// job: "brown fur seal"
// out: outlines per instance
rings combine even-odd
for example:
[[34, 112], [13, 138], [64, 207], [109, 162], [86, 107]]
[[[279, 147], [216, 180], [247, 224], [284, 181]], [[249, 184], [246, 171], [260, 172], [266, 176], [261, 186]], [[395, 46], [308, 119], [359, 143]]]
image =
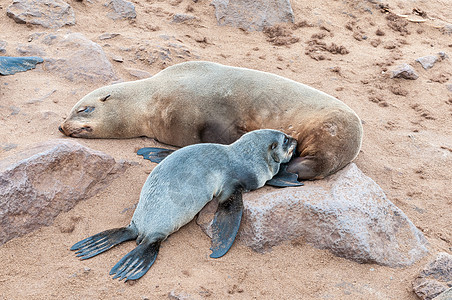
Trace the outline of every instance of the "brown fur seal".
[[128, 138], [142, 136], [154, 138], [163, 143], [179, 146], [183, 146], [203, 142], [214, 142], [227, 144], [238, 139], [245, 132], [266, 128], [280, 130], [296, 138], [298, 142], [298, 156], [289, 163], [288, 170], [298, 174], [299, 179], [320, 179], [342, 168], [356, 157], [361, 146], [362, 136], [362, 126], [359, 118], [347, 105], [335, 98], [306, 85], [269, 73], [242, 68], [232, 67], [210, 62], [186, 62], [165, 69], [148, 79], [117, 84], [100, 88], [87, 95], [76, 104], [68, 117], [59, 128], [67, 136], [91, 138]]
[[279, 131], [271, 130], [258, 130], [246, 134], [231, 145], [209, 144], [200, 144], [188, 146], [174, 152], [157, 165], [148, 177], [142, 189], [139, 202], [130, 223], [127, 227], [108, 230], [78, 242], [71, 247], [81, 259], [87, 259], [105, 251], [122, 242], [136, 239], [138, 246], [122, 258], [110, 271], [110, 275], [115, 274], [114, 278], [136, 280], [145, 274], [155, 261], [161, 242], [188, 222], [210, 201], [215, 197], [220, 203], [213, 222], [212, 252], [211, 257], [216, 258], [223, 256], [231, 247], [239, 228], [243, 207], [241, 192], [261, 187], [278, 172], [281, 164], [289, 161], [296, 147], [296, 140]]

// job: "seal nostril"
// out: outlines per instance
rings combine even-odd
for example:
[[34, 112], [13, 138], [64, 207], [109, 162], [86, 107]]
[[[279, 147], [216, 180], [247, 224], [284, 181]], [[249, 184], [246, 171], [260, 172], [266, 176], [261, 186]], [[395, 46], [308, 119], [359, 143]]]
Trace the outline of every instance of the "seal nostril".
[[65, 134], [65, 133], [60, 125], [58, 128], [61, 133]]

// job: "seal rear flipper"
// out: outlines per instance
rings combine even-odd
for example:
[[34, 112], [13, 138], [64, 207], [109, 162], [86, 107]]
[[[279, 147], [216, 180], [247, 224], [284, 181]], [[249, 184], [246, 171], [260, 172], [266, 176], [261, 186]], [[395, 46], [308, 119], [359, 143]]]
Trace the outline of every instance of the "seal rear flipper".
[[234, 241], [240, 226], [241, 219], [243, 211], [242, 190], [237, 190], [229, 199], [219, 205], [212, 224], [212, 236], [211, 247], [212, 253], [209, 257], [214, 258], [219, 258], [226, 254], [231, 247]]
[[125, 282], [129, 280], [136, 280], [140, 278], [148, 271], [155, 261], [157, 257], [161, 241], [161, 239], [150, 243], [146, 237], [136, 248], [124, 256], [111, 270], [109, 274], [111, 275], [116, 274], [113, 279], [119, 278], [119, 280], [126, 279]]
[[280, 169], [280, 171], [271, 179], [266, 182], [266, 185], [277, 187], [294, 187], [301, 186], [305, 185], [303, 183], [298, 181], [298, 174], [290, 172], [287, 171], [287, 164], [281, 164]]
[[136, 239], [138, 235], [136, 233], [132, 228], [128, 227], [124, 227], [120, 228], [117, 228], [104, 231], [93, 236], [87, 238], [73, 245], [70, 250], [76, 251], [77, 249], [76, 256], [83, 260], [90, 258], [108, 250], [114, 246], [119, 244], [125, 241], [132, 240]]
[[165, 158], [176, 150], [167, 149], [163, 148], [151, 147], [144, 147], [146, 148], [142, 148], [137, 151], [137, 155], [142, 155], [144, 159], [147, 159], [155, 163], [159, 163]]

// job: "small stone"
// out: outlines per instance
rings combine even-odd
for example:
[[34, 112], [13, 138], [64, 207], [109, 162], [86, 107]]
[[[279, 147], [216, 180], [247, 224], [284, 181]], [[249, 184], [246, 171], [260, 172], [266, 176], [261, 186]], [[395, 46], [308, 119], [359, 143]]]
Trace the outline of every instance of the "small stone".
[[[413, 282], [413, 289], [417, 296], [423, 300], [427, 300], [436, 299], [436, 297], [447, 290], [452, 282], [452, 257], [450, 254], [443, 252], [437, 254], [436, 258], [425, 266], [424, 268]], [[450, 298], [444, 298], [447, 299], [452, 299]]]
[[426, 56], [416, 59], [416, 62], [419, 62], [425, 70], [432, 68], [437, 61], [438, 59], [438, 57], [431, 55], [430, 56]]
[[102, 40], [111, 39], [116, 37], [120, 35], [121, 34], [115, 33], [105, 33], [101, 35], [100, 34], [99, 39]]
[[452, 91], [452, 84], [447, 84], [446, 87], [451, 93]]
[[112, 60], [118, 62], [122, 63], [123, 61], [124, 63], [124, 59], [120, 56], [112, 56]]
[[418, 75], [413, 68], [413, 67], [408, 64], [404, 63], [396, 68], [397, 69], [392, 70], [391, 78], [399, 78], [413, 80], [417, 79], [419, 77]]
[[5, 41], [0, 40], [0, 53], [6, 53], [6, 48], [7, 42]]
[[152, 76], [153, 75], [148, 72], [142, 70], [134, 69], [130, 69], [132, 68], [128, 69], [127, 69], [130, 74], [131, 75], [139, 79], [142, 79], [152, 77]]
[[172, 22], [175, 23], [182, 23], [194, 20], [196, 19], [196, 17], [191, 15], [183, 14], [174, 14]]
[[112, 10], [111, 12], [107, 14], [108, 17], [114, 20], [119, 19], [135, 19], [136, 17], [136, 13], [134, 4], [130, 2], [122, 0], [111, 0], [111, 1], [104, 4], [104, 5]]

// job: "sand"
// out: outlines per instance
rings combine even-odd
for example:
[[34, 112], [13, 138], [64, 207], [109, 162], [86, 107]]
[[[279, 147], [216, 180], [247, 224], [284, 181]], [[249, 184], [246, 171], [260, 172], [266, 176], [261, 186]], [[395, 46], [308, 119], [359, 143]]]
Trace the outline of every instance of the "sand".
[[[63, 29], [81, 33], [102, 46], [119, 77], [126, 81], [135, 79], [127, 69], [138, 69], [154, 74], [166, 66], [191, 59], [206, 60], [271, 72], [312, 86], [338, 98], [354, 109], [362, 119], [365, 133], [362, 150], [355, 162], [361, 170], [379, 184], [392, 202], [404, 211], [430, 242], [430, 254], [411, 267], [394, 269], [371, 264], [359, 264], [333, 255], [327, 251], [314, 248], [301, 239], [283, 244], [266, 253], [256, 253], [238, 242], [222, 259], [209, 259], [210, 241], [193, 221], [163, 242], [157, 262], [140, 281], [128, 283], [112, 280], [107, 272], [120, 258], [134, 247], [134, 243], [126, 243], [90, 260], [79, 261], [69, 249], [74, 242], [103, 230], [128, 224], [143, 183], [154, 165], [134, 154], [139, 147], [157, 145], [152, 139], [140, 138], [121, 140], [76, 140], [88, 147], [108, 153], [115, 158], [138, 162], [96, 196], [80, 203], [70, 211], [59, 215], [52, 225], [10, 241], [0, 247], [0, 299], [186, 299], [344, 299], [417, 299], [410, 284], [421, 268], [439, 251], [452, 252], [452, 191], [450, 187], [452, 160], [452, 92], [446, 88], [452, 83], [452, 65], [449, 58], [439, 62], [426, 71], [414, 59], [443, 51], [452, 57], [452, 37], [439, 29], [452, 20], [449, 0], [417, 1], [388, 1], [389, 7], [376, 8], [374, 1], [292, 1], [297, 26], [285, 25], [262, 32], [247, 32], [237, 28], [217, 26], [213, 8], [208, 0], [134, 1], [138, 17], [134, 21], [109, 19], [103, 1], [69, 1], [75, 11], [77, 24]], [[62, 137], [57, 128], [73, 106], [82, 96], [103, 84], [89, 82], [75, 83], [47, 71], [39, 64], [36, 70], [0, 77], [0, 160], [24, 149], [31, 144]], [[54, 31], [37, 26], [18, 24], [6, 16], [6, 10], [12, 1], [0, 0], [0, 39], [8, 42], [6, 55], [19, 55], [14, 51], [19, 44], [26, 44], [30, 33]], [[161, 35], [170, 36], [190, 50], [191, 58], [172, 56], [166, 61], [158, 60], [151, 64], [139, 55], [142, 40], [159, 41]], [[419, 75], [417, 80], [390, 79], [390, 71], [402, 63], [410, 63]], [[178, 24], [170, 22], [176, 13], [195, 15], [198, 20]], [[98, 37], [104, 33], [121, 33], [117, 38], [101, 41]], [[389, 12], [407, 17], [388, 19]], [[26, 103], [43, 96], [43, 102]], [[113, 57], [123, 57], [123, 62], [113, 61]]]

